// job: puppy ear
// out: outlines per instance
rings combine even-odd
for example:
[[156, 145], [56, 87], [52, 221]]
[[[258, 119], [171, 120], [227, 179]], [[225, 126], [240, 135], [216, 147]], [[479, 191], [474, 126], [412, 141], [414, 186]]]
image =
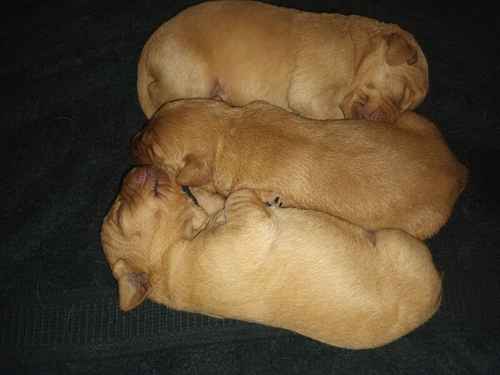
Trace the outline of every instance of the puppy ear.
[[125, 260], [119, 259], [112, 267], [113, 276], [118, 280], [119, 296], [119, 301], [120, 309], [124, 311], [128, 311], [133, 309], [141, 304], [150, 292], [151, 287], [147, 273], [135, 271]]
[[200, 186], [205, 185], [209, 183], [211, 179], [211, 171], [207, 163], [200, 160], [194, 156], [190, 154], [185, 157], [185, 164], [176, 177], [176, 182], [181, 185], [192, 186]]
[[142, 164], [153, 164], [161, 160], [162, 150], [160, 145], [158, 142], [159, 137], [158, 136], [152, 127], [148, 126], [140, 132], [135, 135], [131, 140], [130, 145], [131, 155], [135, 163]]
[[187, 221], [186, 225], [184, 229], [184, 235], [186, 239], [191, 239], [197, 235], [201, 230], [205, 228], [209, 220], [208, 214], [200, 207], [193, 207], [193, 215], [191, 219]]
[[392, 33], [384, 37], [387, 44], [386, 59], [387, 64], [391, 66], [396, 66], [405, 63], [412, 65], [416, 63], [418, 58], [417, 50], [407, 42], [405, 38], [399, 34], [395, 33]]

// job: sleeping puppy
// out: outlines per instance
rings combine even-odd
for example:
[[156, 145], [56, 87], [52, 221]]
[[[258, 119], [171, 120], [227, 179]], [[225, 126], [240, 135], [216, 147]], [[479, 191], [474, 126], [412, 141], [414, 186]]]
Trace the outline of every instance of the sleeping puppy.
[[423, 117], [411, 112], [404, 113], [395, 125], [365, 120], [310, 120], [264, 102], [255, 102], [243, 107], [232, 107], [220, 101], [200, 99], [188, 99], [168, 103], [159, 110], [142, 132], [132, 140], [132, 151], [139, 163], [173, 169], [177, 175], [177, 183], [190, 186], [203, 186], [226, 197], [232, 192], [246, 188], [258, 190], [263, 200], [280, 199], [283, 206], [323, 211], [371, 230], [386, 228], [399, 228], [421, 239], [431, 236], [447, 221], [454, 204], [466, 181], [467, 171], [454, 157], [434, 125]]
[[428, 70], [426, 58], [413, 36], [396, 25], [383, 23], [366, 17], [312, 13], [251, 1], [210, 1], [188, 8], [158, 28], [145, 44], [138, 65], [138, 95], [140, 104], [148, 119], [164, 102], [187, 98], [219, 98], [235, 106], [240, 106], [256, 100], [263, 100], [307, 117], [319, 119], [360, 118], [389, 122], [394, 122], [399, 113], [412, 109], [422, 102], [428, 91]]
[[173, 177], [153, 167], [137, 167], [126, 176], [121, 191], [104, 221], [101, 232], [103, 249], [119, 288], [119, 302], [122, 310], [127, 311], [139, 305], [146, 298], [174, 309], [254, 322], [290, 330], [334, 346], [357, 349], [377, 347], [388, 343], [417, 328], [433, 315], [440, 303], [441, 281], [428, 249], [423, 243], [399, 230], [366, 231], [349, 223], [320, 212], [266, 207], [251, 190], [242, 190], [232, 193], [227, 200], [223, 211], [211, 218], [184, 193]]

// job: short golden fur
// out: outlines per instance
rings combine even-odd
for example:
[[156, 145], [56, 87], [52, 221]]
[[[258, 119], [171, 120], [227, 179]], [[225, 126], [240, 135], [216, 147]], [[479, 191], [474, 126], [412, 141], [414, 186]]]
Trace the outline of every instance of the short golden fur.
[[243, 105], [256, 100], [263, 100], [305, 116], [318, 119], [361, 118], [394, 122], [399, 113], [417, 107], [428, 92], [428, 70], [426, 58], [413, 36], [396, 25], [384, 23], [364, 17], [313, 13], [279, 7], [253, 1], [210, 1], [190, 7], [159, 27], [145, 44], [138, 65], [137, 87], [140, 105], [148, 119], [163, 103], [177, 99], [217, 97], [233, 105]]
[[139, 162], [174, 169], [179, 183], [191, 186], [203, 186], [225, 196], [239, 189], [248, 188], [256, 190], [267, 200], [277, 195], [285, 206], [317, 210], [337, 216], [368, 229], [399, 228], [419, 238], [426, 238], [435, 233], [447, 221], [454, 204], [466, 181], [467, 170], [452, 154], [434, 124], [413, 112], [405, 112], [395, 124], [363, 120], [310, 120], [264, 102], [255, 102], [243, 107], [232, 107], [217, 100], [189, 99], [168, 103], [160, 109], [145, 128], [133, 141], [133, 152]]
[[255, 322], [291, 330], [331, 345], [355, 349], [376, 347], [395, 340], [421, 325], [434, 314], [439, 305], [441, 292], [441, 281], [428, 248], [421, 242], [400, 230], [367, 231], [329, 215], [314, 211], [266, 207], [251, 190], [239, 190], [228, 197], [224, 210], [210, 217], [184, 194], [173, 177], [153, 167], [136, 167], [125, 177], [122, 189], [104, 221], [101, 234], [104, 252], [119, 286], [120, 308], [130, 310], [147, 298], [175, 309]]

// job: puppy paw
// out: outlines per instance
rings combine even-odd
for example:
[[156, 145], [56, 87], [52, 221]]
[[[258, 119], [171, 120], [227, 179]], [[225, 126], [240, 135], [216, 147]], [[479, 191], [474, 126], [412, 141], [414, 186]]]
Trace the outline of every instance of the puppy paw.
[[224, 211], [226, 221], [232, 221], [237, 218], [241, 219], [246, 218], [245, 220], [255, 217], [256, 215], [260, 217], [263, 213], [266, 218], [270, 214], [264, 209], [264, 205], [259, 196], [255, 191], [247, 189], [242, 189], [230, 194], [226, 200]]
[[285, 207], [285, 203], [282, 197], [277, 193], [269, 191], [257, 190], [256, 192], [259, 199], [266, 205], [264, 206], [276, 208], [277, 207]]
[[280, 207], [280, 208], [284, 206], [284, 204], [280, 196], [276, 195], [274, 197], [270, 197], [270, 199], [265, 201], [266, 206], [268, 207], [275, 208]]

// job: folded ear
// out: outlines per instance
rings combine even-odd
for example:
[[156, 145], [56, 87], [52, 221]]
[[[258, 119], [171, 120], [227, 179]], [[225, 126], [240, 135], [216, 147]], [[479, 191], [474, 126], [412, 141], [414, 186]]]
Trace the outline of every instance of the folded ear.
[[205, 185], [209, 183], [211, 179], [211, 170], [207, 163], [190, 154], [184, 158], [185, 163], [184, 167], [180, 171], [176, 177], [176, 182], [181, 185], [192, 186], [200, 186]]
[[119, 303], [121, 310], [128, 311], [133, 309], [141, 304], [150, 292], [151, 288], [148, 276], [146, 273], [135, 270], [124, 260], [120, 258], [112, 267], [112, 271], [114, 276], [118, 282], [119, 294]]
[[202, 208], [198, 207], [193, 207], [193, 215], [191, 219], [187, 221], [186, 227], [184, 229], [185, 234], [185, 238], [191, 239], [199, 233], [207, 224], [209, 220], [209, 216]]
[[130, 148], [132, 157], [135, 163], [142, 164], [154, 164], [160, 162], [163, 152], [161, 147], [158, 141], [159, 137], [151, 126], [148, 126], [140, 132], [135, 135], [132, 139], [130, 143]]
[[224, 197], [214, 192], [211, 192], [202, 187], [192, 187], [190, 190], [197, 200], [201, 208], [209, 215], [213, 215], [218, 212], [224, 208], [225, 201]]
[[384, 37], [387, 44], [386, 59], [388, 65], [392, 66], [396, 66], [405, 63], [412, 65], [416, 63], [418, 58], [417, 50], [412, 46], [408, 42], [404, 37], [397, 33], [392, 33]]

